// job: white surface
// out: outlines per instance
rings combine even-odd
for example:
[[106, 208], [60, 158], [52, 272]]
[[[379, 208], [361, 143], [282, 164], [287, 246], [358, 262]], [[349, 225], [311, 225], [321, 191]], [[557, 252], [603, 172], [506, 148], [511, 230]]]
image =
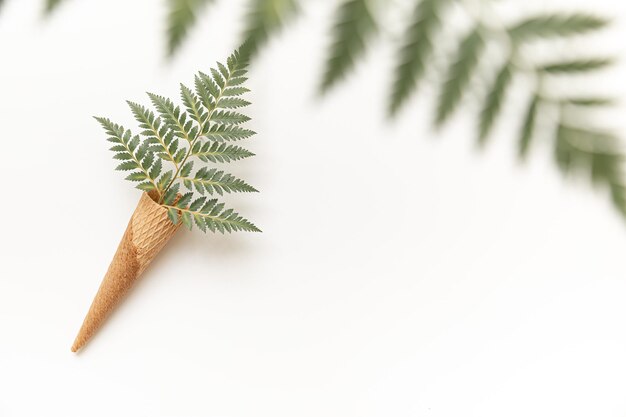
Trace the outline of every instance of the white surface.
[[[2, 129], [0, 271], [0, 416], [329, 416], [494, 416], [623, 416], [626, 411], [626, 263], [626, 228], [604, 197], [562, 180], [553, 168], [547, 147], [537, 149], [529, 165], [520, 167], [513, 158], [519, 111], [525, 102], [523, 85], [507, 108], [508, 122], [500, 123], [487, 152], [474, 152], [474, 116], [466, 111], [437, 136], [428, 129], [434, 103], [426, 88], [394, 124], [383, 118], [392, 52], [388, 42], [379, 43], [353, 77], [322, 101], [315, 98], [331, 7], [330, 2], [310, 2], [299, 21], [266, 49], [251, 73], [253, 129], [260, 133], [248, 145], [259, 156], [231, 167], [263, 192], [227, 199], [265, 230], [261, 235], [207, 236], [197, 232], [178, 234], [122, 306], [80, 355], [71, 354], [69, 349], [140, 194], [116, 172], [103, 133], [91, 115], [104, 115], [134, 127], [124, 99], [146, 101], [145, 90], [176, 96], [178, 83], [226, 56], [236, 44], [242, 2], [220, 2], [202, 17], [178, 57], [170, 65], [162, 58], [163, 6], [152, 1], [68, 1], [49, 22], [40, 20], [39, 2], [7, 1], [0, 15], [0, 118]], [[626, 35], [626, 3], [613, 0], [589, 2], [562, 0], [614, 16], [615, 28], [593, 39], [593, 50], [614, 51], [623, 58]], [[625, 65], [599, 78], [599, 87], [624, 98]], [[607, 120], [626, 138], [623, 108], [611, 112]], [[518, 2], [500, 2], [505, 13], [523, 15]], [[559, 9], [558, 2], [529, 1], [523, 6], [532, 11], [546, 3]]]

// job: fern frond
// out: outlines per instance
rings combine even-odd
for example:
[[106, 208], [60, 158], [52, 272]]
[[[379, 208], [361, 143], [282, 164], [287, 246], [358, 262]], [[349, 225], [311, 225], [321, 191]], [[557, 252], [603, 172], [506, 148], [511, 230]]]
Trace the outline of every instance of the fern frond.
[[46, 14], [50, 14], [56, 10], [57, 8], [64, 0], [46, 0], [45, 3], [44, 13]]
[[219, 110], [220, 111], [215, 111], [212, 115], [211, 119], [214, 123], [218, 123], [226, 125], [238, 125], [246, 122], [250, 120], [250, 118], [242, 114], [233, 111], [229, 111]]
[[615, 102], [613, 99], [606, 97], [570, 97], [561, 99], [561, 104], [567, 104], [575, 106], [587, 107], [608, 106], [615, 104]]
[[537, 115], [538, 108], [541, 100], [540, 95], [534, 94], [527, 109], [522, 128], [518, 148], [518, 154], [520, 159], [525, 159], [527, 156], [530, 148], [535, 127], [535, 122]]
[[594, 184], [607, 187], [611, 195], [611, 199], [615, 207], [622, 215], [626, 215], [626, 189], [623, 179], [623, 169], [625, 158], [618, 146], [618, 141], [613, 135], [602, 132], [568, 126], [562, 123], [558, 125], [554, 154], [557, 165], [565, 174], [577, 173], [582, 174], [588, 173], [590, 179]]
[[332, 44], [329, 50], [325, 70], [319, 90], [323, 93], [330, 89], [334, 84], [344, 77], [349, 70], [354, 66], [357, 60], [366, 51], [366, 45], [376, 30], [376, 23], [370, 11], [370, 0], [344, 0], [338, 9], [332, 35]]
[[204, 232], [208, 229], [213, 232], [218, 231], [223, 234], [227, 232], [240, 231], [260, 232], [261, 230], [252, 223], [235, 212], [231, 209], [224, 209], [224, 204], [219, 202], [215, 199], [208, 199], [205, 197], [201, 197], [190, 203], [189, 193], [174, 204], [167, 204], [163, 206], [168, 208], [168, 214], [174, 223], [176, 224], [180, 221], [191, 230], [194, 224]]
[[479, 132], [478, 138], [481, 145], [484, 144], [493, 126], [495, 120], [501, 109], [503, 100], [507, 89], [510, 84], [513, 74], [511, 62], [506, 62], [499, 72], [487, 96], [480, 115]]
[[190, 28], [195, 24], [198, 13], [212, 0], [167, 0], [168, 11], [167, 18], [167, 52], [168, 56], [172, 56], [180, 46]]
[[538, 71], [548, 73], [565, 73], [586, 72], [604, 68], [612, 64], [614, 60], [607, 58], [598, 58], [596, 59], [580, 59], [557, 62], [543, 65], [537, 68]]
[[255, 132], [251, 130], [247, 129], [234, 125], [213, 124], [209, 129], [209, 131], [204, 134], [204, 137], [214, 141], [235, 141], [249, 138], [255, 134]]
[[180, 85], [181, 93], [181, 98], [191, 118], [197, 122], [199, 127], [201, 132], [203, 127], [208, 118], [208, 113], [207, 109], [203, 106], [200, 100], [194, 93], [190, 88], [181, 83]]
[[234, 192], [258, 192], [255, 188], [244, 182], [244, 181], [222, 171], [219, 171], [213, 168], [209, 169], [204, 167], [197, 171], [194, 177], [190, 177], [186, 175], [181, 175], [181, 179], [186, 188], [190, 190], [195, 190], [204, 196], [205, 193], [212, 194], [216, 193], [221, 195], [225, 192], [229, 193]]
[[215, 163], [226, 163], [254, 156], [253, 153], [239, 146], [232, 145], [222, 142], [210, 142], [208, 141], [203, 144], [198, 142], [192, 155], [196, 156], [201, 160], [205, 162], [209, 161]]
[[136, 188], [146, 191], [159, 190], [155, 182], [156, 178], [152, 176], [151, 168], [154, 162], [154, 154], [149, 148], [150, 144], [146, 142], [141, 143], [139, 136], [133, 136], [130, 130], [126, 129], [120, 125], [113, 123], [109, 119], [101, 117], [94, 117], [104, 129], [108, 136], [108, 141], [115, 145], [110, 149], [115, 153], [114, 159], [121, 161], [115, 169], [121, 171], [133, 171], [125, 179], [134, 182], [142, 181]]
[[161, 116], [164, 123], [175, 135], [191, 143], [198, 133], [198, 127], [194, 125], [190, 117], [188, 118], [187, 113], [181, 111], [180, 107], [175, 105], [170, 99], [153, 93], [147, 93], [157, 111]]
[[576, 35], [600, 29], [604, 27], [608, 24], [607, 20], [594, 16], [582, 14], [574, 14], [570, 15], [544, 15], [528, 18], [509, 28], [508, 32], [514, 42], [526, 41], [543, 38], [560, 37]]
[[[138, 183], [137, 188], [148, 192], [155, 191], [157, 196], [156, 201], [167, 209], [169, 219], [176, 224], [181, 221], [190, 229], [194, 223], [203, 230], [229, 232], [242, 230], [259, 231], [256, 226], [233, 211], [224, 209], [224, 204], [197, 195], [242, 192], [258, 192], [255, 188], [242, 180], [215, 168], [202, 166], [194, 173], [194, 156], [204, 164], [236, 161], [255, 155], [242, 147], [227, 144], [223, 141], [240, 140], [253, 136], [254, 132], [241, 126], [250, 118], [235, 111], [224, 109], [249, 104], [239, 97], [249, 91], [243, 85], [246, 80], [247, 62], [238, 51], [227, 59], [226, 64], [219, 63], [210, 71], [211, 75], [200, 73], [195, 76], [195, 91], [180, 83], [182, 107], [165, 97], [148, 93], [158, 115], [150, 109], [133, 102], [127, 102], [142, 131], [140, 135], [133, 136], [131, 131], [104, 118], [95, 118], [103, 127], [113, 145], [114, 158], [120, 162], [116, 169], [128, 172], [126, 179]], [[162, 161], [172, 161], [173, 169], [164, 168]], [[183, 195], [179, 194], [181, 183], [190, 191]], [[189, 146], [180, 146], [178, 138], [187, 140]]]
[[389, 113], [394, 116], [402, 105], [417, 88], [419, 82], [424, 75], [433, 50], [433, 38], [436, 31], [441, 25], [439, 14], [444, 6], [450, 0], [416, 0], [416, 5], [408, 27], [403, 36], [402, 45], [397, 54], [397, 63], [394, 75], [389, 107]]
[[472, 75], [478, 64], [481, 52], [484, 48], [485, 44], [484, 40], [480, 32], [480, 28], [477, 27], [470, 31], [460, 44], [454, 61], [449, 70], [439, 98], [436, 117], [436, 125], [441, 126], [453, 112], [461, 100], [466, 88], [470, 81]]
[[156, 145], [157, 156], [164, 160], [172, 162], [177, 169], [180, 161], [176, 158], [176, 154], [179, 147], [178, 139], [167, 126], [162, 122], [161, 118], [156, 116], [152, 111], [141, 105], [130, 101], [126, 101], [139, 125], [140, 128], [145, 129], [140, 133], [146, 137], [148, 142]]
[[272, 34], [280, 30], [288, 20], [292, 19], [299, 11], [297, 0], [251, 0], [246, 18], [245, 28], [242, 35], [242, 41], [243, 45], [240, 52], [244, 57], [249, 58], [253, 57], [256, 53], [259, 47], [266, 43]]

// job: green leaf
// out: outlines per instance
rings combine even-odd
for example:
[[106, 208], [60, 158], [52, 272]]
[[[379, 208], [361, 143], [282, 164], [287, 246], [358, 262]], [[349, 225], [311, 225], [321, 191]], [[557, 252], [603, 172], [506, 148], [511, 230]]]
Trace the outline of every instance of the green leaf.
[[240, 51], [241, 55], [247, 59], [253, 57], [261, 46], [267, 42], [271, 35], [281, 29], [285, 23], [296, 15], [299, 10], [297, 0], [250, 0], [250, 3], [245, 21], [245, 28], [242, 35], [242, 41], [243, 45]]
[[162, 164], [161, 159], [157, 159], [153, 165], [149, 173], [150, 178], [154, 180], [156, 180], [159, 176], [161, 172], [162, 168]]
[[439, 126], [443, 124], [454, 111], [460, 102], [465, 91], [478, 64], [481, 53], [486, 45], [480, 32], [480, 28], [476, 27], [470, 32], [460, 44], [457, 53], [456, 58], [448, 71], [445, 83], [440, 94], [436, 117], [436, 124]]
[[535, 119], [536, 121], [538, 107], [541, 99], [539, 95], [535, 94], [532, 98], [526, 113], [521, 133], [518, 150], [519, 159], [524, 159], [527, 157], [530, 147], [535, 127]]
[[403, 36], [402, 45], [397, 54], [398, 55], [389, 106], [389, 114], [394, 115], [417, 88], [419, 82], [424, 75], [432, 55], [434, 44], [434, 36], [441, 24], [439, 15], [449, 0], [415, 0], [416, 5], [408, 27]]
[[612, 99], [607, 97], [595, 97], [591, 96], [589, 97], [572, 97], [561, 99], [561, 104], [567, 104], [575, 106], [588, 107], [605, 106], [612, 105], [616, 102]]
[[249, 101], [239, 98], [225, 97], [227, 98], [222, 98], [219, 102], [218, 107], [226, 109], [229, 109], [245, 107], [251, 104]]
[[193, 193], [190, 192], [185, 194], [180, 198], [176, 204], [177, 207], [181, 209], [186, 209], [191, 201], [193, 197]]
[[378, 28], [369, 8], [370, 0], [344, 0], [337, 10], [332, 35], [332, 44], [329, 50], [325, 70], [319, 90], [324, 93], [344, 77], [349, 70], [353, 68], [357, 60], [364, 54], [367, 45]]
[[127, 101], [135, 118], [138, 122], [140, 128], [144, 129], [141, 134], [147, 138], [146, 143], [155, 144], [156, 148], [155, 150], [163, 160], [173, 161], [173, 155], [169, 149], [172, 146], [178, 148], [178, 140], [163, 122], [160, 117], [158, 117], [150, 110], [143, 106], [133, 102]]
[[180, 46], [188, 31], [195, 24], [197, 16], [201, 11], [211, 0], [167, 0], [168, 11], [167, 20], [167, 52], [169, 56], [172, 56]]
[[514, 42], [518, 42], [544, 38], [561, 37], [581, 34], [600, 29], [606, 26], [608, 21], [598, 17], [582, 14], [574, 14], [570, 15], [545, 15], [528, 18], [507, 29]]
[[181, 111], [180, 107], [176, 105], [168, 98], [151, 93], [147, 93], [157, 110], [162, 117], [164, 122], [177, 136], [190, 142], [194, 139], [197, 133], [197, 127], [193, 126], [192, 121], [187, 119], [187, 114]]
[[221, 142], [216, 142], [206, 141], [194, 154], [204, 161], [209, 161], [214, 163], [221, 162], [228, 162], [235, 161], [249, 157], [254, 156], [254, 154], [241, 147]]
[[[203, 231], [230, 232], [240, 230], [259, 231], [254, 225], [231, 210], [224, 210], [224, 204], [196, 195], [209, 193], [256, 192], [257, 190], [242, 180], [221, 171], [203, 166], [191, 177], [196, 161], [189, 160], [194, 155], [203, 162], [231, 162], [254, 155], [242, 147], [227, 144], [223, 141], [246, 139], [255, 133], [240, 126], [251, 119], [241, 113], [226, 109], [246, 106], [250, 103], [238, 96], [249, 91], [244, 85], [248, 62], [238, 50], [223, 63], [218, 63], [209, 75], [199, 73], [195, 78], [195, 92], [181, 83], [180, 87], [182, 107], [165, 97], [148, 93], [157, 114], [144, 106], [133, 102], [127, 102], [141, 130], [139, 135], [133, 135], [131, 131], [102, 117], [95, 117], [104, 129], [115, 159], [120, 161], [117, 170], [128, 171], [126, 179], [137, 183], [136, 187], [147, 192], [155, 191], [157, 202], [167, 209], [170, 220], [176, 224], [181, 221], [190, 229], [194, 224]], [[184, 196], [179, 194], [181, 183], [190, 190]], [[174, 169], [164, 169], [164, 160], [174, 163]], [[189, 142], [189, 146], [180, 145], [179, 138], [184, 138]]]
[[193, 167], [193, 161], [190, 161], [186, 163], [185, 164], [180, 171], [179, 175], [182, 177], [186, 177], [190, 174]]
[[218, 231], [222, 233], [228, 233], [236, 231], [241, 231], [260, 232], [260, 230], [252, 223], [235, 212], [231, 209], [224, 210], [224, 203], [217, 203], [216, 200], [208, 200], [202, 208], [193, 211], [190, 209], [179, 209], [182, 214], [183, 221], [188, 228], [194, 223], [204, 223], [205, 227], [199, 226], [202, 231], [210, 230], [214, 232]]
[[256, 133], [251, 130], [232, 125], [213, 125], [208, 132], [205, 133], [205, 137], [211, 140], [216, 141], [232, 141], [245, 139], [252, 136]]
[[143, 181], [147, 179], [148, 179], [144, 172], [134, 172], [132, 173], [126, 177], [127, 180], [132, 181]]
[[193, 217], [191, 213], [187, 211], [182, 211], [182, 221], [185, 226], [190, 230], [192, 230], [193, 222]]
[[506, 62], [499, 72], [487, 96], [480, 115], [479, 132], [479, 142], [482, 146], [484, 144], [493, 126], [495, 120], [501, 109], [503, 100], [507, 89], [512, 79], [512, 68], [510, 62]]
[[173, 205], [175, 201], [180, 187], [179, 184], [175, 183], [164, 193], [163, 198], [163, 204], [168, 205]]
[[194, 178], [186, 177], [181, 177], [189, 183], [201, 194], [205, 194], [205, 192], [209, 194], [217, 193], [221, 195], [225, 192], [229, 193], [234, 192], [258, 192], [255, 188], [246, 183], [242, 180], [231, 175], [215, 169], [208, 169], [205, 166], [197, 171]]
[[244, 123], [250, 120], [250, 118], [237, 112], [231, 111], [218, 110], [214, 112], [211, 116], [211, 121], [215, 123], [219, 123], [229, 125], [236, 125]]
[[55, 11], [58, 7], [64, 0], [46, 0], [45, 3], [45, 8], [44, 10], [45, 14], [49, 15], [50, 14]]
[[156, 190], [155, 186], [153, 182], [148, 181], [146, 182], [141, 183], [135, 187], [146, 192], [150, 192], [151, 191]]
[[538, 67], [537, 71], [548, 73], [562, 73], [585, 72], [605, 68], [613, 63], [612, 59], [603, 58], [598, 59], [574, 60], [556, 62]]
[[173, 177], [173, 172], [171, 171], [166, 171], [160, 178], [157, 183], [157, 185], [158, 189], [163, 190], [168, 186], [171, 181]]
[[179, 212], [176, 208], [171, 207], [169, 208], [168, 209], [168, 217], [173, 224], [176, 225], [179, 223], [180, 219]]

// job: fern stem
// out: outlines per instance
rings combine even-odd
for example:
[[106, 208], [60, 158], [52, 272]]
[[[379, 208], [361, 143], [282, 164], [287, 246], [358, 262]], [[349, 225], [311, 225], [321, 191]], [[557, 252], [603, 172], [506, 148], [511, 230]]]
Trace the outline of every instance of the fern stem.
[[220, 94], [218, 96], [215, 101], [215, 106], [209, 112], [206, 120], [204, 124], [199, 125], [199, 129], [197, 134], [195, 138], [191, 142], [184, 159], [183, 159], [181, 163], [176, 170], [174, 175], [172, 179], [164, 190], [163, 193], [159, 199], [159, 204], [162, 204], [163, 197], [170, 188], [179, 177], [180, 172], [189, 158], [192, 154], [195, 143], [200, 139], [204, 130], [205, 126], [208, 126], [211, 120], [212, 115], [217, 108], [224, 91], [228, 86], [229, 80], [225, 80], [224, 88], [220, 90]]

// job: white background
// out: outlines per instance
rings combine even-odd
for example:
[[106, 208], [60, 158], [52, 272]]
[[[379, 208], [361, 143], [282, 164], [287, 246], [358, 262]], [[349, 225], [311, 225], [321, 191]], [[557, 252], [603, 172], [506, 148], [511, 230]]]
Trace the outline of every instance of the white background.
[[[194, 71], [206, 70], [236, 47], [241, 24], [242, 2], [221, 1], [207, 9], [175, 60], [164, 60], [162, 1], [68, 1], [48, 20], [41, 19], [41, 2], [8, 0], [0, 15], [1, 228], [0, 233], [0, 416], [329, 416], [494, 416], [624, 416], [626, 412], [626, 263], [626, 227], [601, 191], [563, 180], [552, 165], [549, 145], [538, 146], [527, 166], [515, 162], [515, 145], [527, 90], [521, 82], [509, 97], [504, 117], [485, 152], [475, 152], [475, 113], [469, 105], [438, 135], [431, 130], [433, 88], [427, 85], [393, 124], [384, 118], [393, 54], [393, 40], [401, 30], [394, 19], [353, 76], [322, 100], [315, 96], [334, 2], [308, 2], [300, 19], [265, 49], [251, 71], [251, 128], [260, 133], [247, 144], [259, 156], [228, 167], [261, 190], [260, 194], [230, 196], [228, 201], [262, 228], [265, 233], [224, 236], [179, 232], [128, 298], [81, 354], [72, 354], [69, 349], [140, 194], [114, 168], [104, 134], [91, 116], [100, 114], [134, 127], [125, 99], [146, 102], [145, 90], [177, 97], [178, 82], [191, 83]], [[626, 55], [626, 3], [617, 0], [575, 1], [499, 1], [502, 16], [521, 17], [541, 8], [579, 7], [614, 17], [614, 28], [583, 42], [587, 52]], [[625, 98], [626, 65], [622, 64], [598, 77], [595, 88]], [[626, 137], [624, 107], [597, 117]], [[397, 0], [399, 16], [407, 5]]]

